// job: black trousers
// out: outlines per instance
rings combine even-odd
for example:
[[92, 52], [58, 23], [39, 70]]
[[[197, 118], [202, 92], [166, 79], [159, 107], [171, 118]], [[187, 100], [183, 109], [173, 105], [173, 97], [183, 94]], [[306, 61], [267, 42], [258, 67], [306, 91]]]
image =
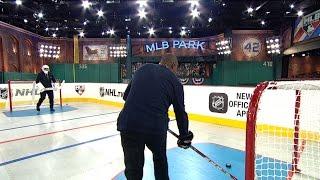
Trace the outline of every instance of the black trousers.
[[124, 154], [125, 170], [125, 175], [128, 180], [141, 180], [143, 176], [144, 156], [144, 150], [146, 145], [153, 153], [154, 170], [155, 180], [169, 180], [168, 171], [168, 166], [166, 152], [166, 147], [167, 135], [155, 135], [135, 133], [121, 132], [121, 141], [123, 149]]
[[50, 91], [44, 91], [40, 93], [40, 97], [38, 103], [37, 102], [37, 107], [41, 107], [40, 106], [45, 99], [46, 95], [47, 94], [49, 98], [50, 108], [51, 109], [53, 109], [54, 101], [54, 94], [52, 90], [48, 90]]

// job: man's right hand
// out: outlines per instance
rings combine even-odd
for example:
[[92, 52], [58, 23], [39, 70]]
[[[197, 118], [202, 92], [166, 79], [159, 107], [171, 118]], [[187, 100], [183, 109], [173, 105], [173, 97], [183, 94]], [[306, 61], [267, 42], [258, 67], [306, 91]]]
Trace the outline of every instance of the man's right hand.
[[186, 149], [190, 147], [192, 140], [194, 136], [192, 132], [190, 131], [189, 130], [188, 135], [184, 136], [182, 136], [180, 135], [178, 139], [177, 143], [180, 148], [182, 148]]

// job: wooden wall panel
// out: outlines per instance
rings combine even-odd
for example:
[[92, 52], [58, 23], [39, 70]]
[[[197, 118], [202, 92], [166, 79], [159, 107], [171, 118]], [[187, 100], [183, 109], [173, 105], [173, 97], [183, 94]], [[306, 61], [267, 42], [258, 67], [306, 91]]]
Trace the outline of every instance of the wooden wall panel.
[[320, 61], [319, 57], [315, 56], [311, 56], [299, 57], [295, 56], [294, 58], [293, 56], [289, 62], [288, 74], [288, 78], [320, 78]]

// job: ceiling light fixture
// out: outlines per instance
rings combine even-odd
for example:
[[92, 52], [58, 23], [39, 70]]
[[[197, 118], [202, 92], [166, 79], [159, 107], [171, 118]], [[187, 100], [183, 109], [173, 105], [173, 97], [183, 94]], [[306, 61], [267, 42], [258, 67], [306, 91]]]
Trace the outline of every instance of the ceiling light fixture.
[[112, 37], [115, 33], [116, 32], [112, 29], [110, 29], [109, 32]]
[[181, 36], [185, 36], [186, 35], [186, 31], [185, 30], [181, 30], [180, 34]]
[[43, 18], [44, 15], [41, 11], [38, 15], [39, 18]]
[[191, 11], [191, 15], [193, 18], [197, 18], [200, 14], [200, 13], [196, 8], [192, 10]]
[[147, 5], [147, 0], [137, 0], [137, 4], [139, 4], [139, 7], [146, 7]]
[[190, 3], [190, 6], [193, 7], [200, 5], [199, 4], [199, 0], [189, 0], [188, 3]]
[[247, 10], [248, 13], [252, 13], [254, 9], [251, 7], [250, 6]]
[[147, 12], [145, 12], [145, 9], [139, 9], [138, 14], [139, 17], [142, 18], [146, 18]]
[[15, 1], [16, 5], [20, 6], [18, 5], [22, 5], [22, 1], [21, 0], [17, 0]]
[[150, 36], [154, 35], [155, 31], [153, 28], [150, 28], [148, 31], [148, 32]]
[[99, 17], [102, 17], [104, 13], [102, 10], [99, 10], [97, 13]]
[[261, 6], [256, 7], [255, 10], [257, 11], [263, 6], [259, 5]]
[[86, 0], [84, 1], [82, 1], [82, 5], [84, 9], [85, 9], [89, 8], [92, 4], [92, 3]]

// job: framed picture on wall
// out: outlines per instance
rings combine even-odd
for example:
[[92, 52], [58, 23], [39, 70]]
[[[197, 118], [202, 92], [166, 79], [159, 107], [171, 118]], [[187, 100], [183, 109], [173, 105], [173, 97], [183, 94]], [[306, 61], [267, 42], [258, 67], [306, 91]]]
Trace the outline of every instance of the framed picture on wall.
[[104, 45], [84, 45], [83, 48], [83, 60], [90, 60], [94, 61], [101, 60], [108, 60], [108, 46]]

